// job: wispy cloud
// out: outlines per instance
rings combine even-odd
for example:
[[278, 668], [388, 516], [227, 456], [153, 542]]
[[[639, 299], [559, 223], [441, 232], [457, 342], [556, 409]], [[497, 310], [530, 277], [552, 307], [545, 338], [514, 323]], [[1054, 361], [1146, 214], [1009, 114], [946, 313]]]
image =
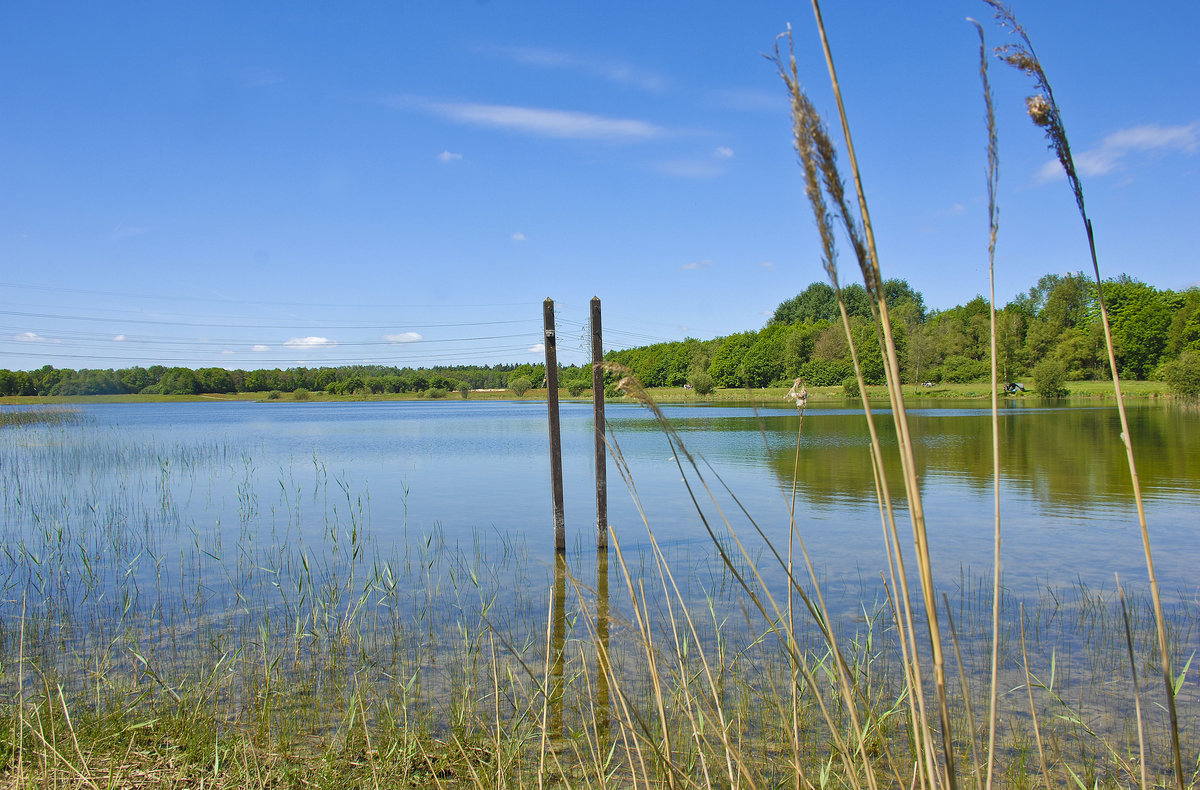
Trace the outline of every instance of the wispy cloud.
[[[1181, 152], [1190, 155], [1200, 149], [1200, 120], [1187, 125], [1165, 126], [1154, 124], [1136, 126], [1114, 132], [1103, 139], [1099, 145], [1091, 149], [1073, 155], [1073, 159], [1080, 174], [1089, 176], [1102, 175], [1121, 169], [1132, 154], [1146, 152]], [[1038, 174], [1038, 181], [1044, 183], [1065, 176], [1058, 160], [1052, 160], [1043, 165]]]
[[122, 334], [118, 334], [112, 338], [112, 342], [125, 342], [127, 339], [126, 335]]
[[543, 353], [545, 349], [544, 343], [536, 343], [527, 349], [527, 352], [534, 353]]
[[222, 355], [228, 356], [230, 355], [234, 355], [236, 352], [232, 350], [228, 349], [224, 349], [219, 353]]
[[327, 348], [336, 346], [337, 342], [324, 337], [311, 336], [300, 338], [292, 338], [284, 342], [284, 346], [291, 348]]
[[460, 153], [454, 153], [447, 150], [445, 150], [436, 156], [438, 160], [444, 163], [448, 163], [456, 161], [461, 161], [464, 156]]
[[770, 270], [774, 270], [775, 264], [771, 261], [764, 261], [760, 263], [760, 267]]
[[506, 130], [512, 132], [559, 139], [580, 139], [610, 142], [634, 142], [658, 138], [667, 134], [665, 129], [649, 122], [635, 119], [615, 118], [575, 111], [530, 107], [463, 102], [431, 101], [417, 98], [395, 97], [385, 101], [392, 107], [423, 110], [455, 122]]
[[713, 263], [711, 259], [706, 259], [699, 261], [691, 262], [681, 265], [679, 270], [687, 271], [705, 269], [711, 267]]
[[532, 47], [502, 47], [489, 50], [522, 64], [541, 68], [575, 70], [610, 82], [656, 93], [663, 90], [669, 85], [667, 79], [661, 75], [618, 59], [599, 57], [585, 57], [557, 50]]
[[393, 344], [404, 344], [417, 342], [423, 340], [423, 336], [419, 333], [410, 331], [399, 333], [382, 335], [381, 339]]
[[62, 341], [58, 339], [45, 337], [30, 331], [14, 334], [13, 339], [20, 342], [55, 343], [61, 343]]
[[718, 146], [714, 151], [715, 156], [720, 159], [726, 159], [734, 157], [734, 151], [732, 148], [725, 146]]
[[511, 239], [515, 241], [522, 242], [526, 241], [527, 239], [526, 235], [522, 232], [515, 232], [511, 235]]
[[270, 346], [263, 344], [254, 344], [251, 348], [251, 352], [265, 352], [270, 351]]

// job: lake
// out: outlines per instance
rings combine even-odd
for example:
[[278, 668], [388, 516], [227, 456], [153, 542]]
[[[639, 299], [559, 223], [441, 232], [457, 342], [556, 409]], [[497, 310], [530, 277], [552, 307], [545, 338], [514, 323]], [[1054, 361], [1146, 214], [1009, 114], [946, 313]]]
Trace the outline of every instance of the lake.
[[[520, 546], [532, 567], [550, 568], [552, 540], [546, 405], [541, 402], [408, 402], [330, 403], [169, 403], [82, 405], [78, 424], [7, 429], [0, 455], [7, 546], [76, 541], [66, 565], [93, 554], [149, 574], [148, 557], [177, 557], [190, 552], [215, 556], [244, 538], [259, 547], [317, 543], [348, 526], [384, 555], [402, 555], [432, 535], [452, 546]], [[1105, 403], [1045, 408], [1013, 401], [1001, 412], [1004, 586], [1019, 596], [1035, 595], [1047, 586], [1112, 588], [1115, 573], [1134, 588], [1144, 584], [1146, 571], [1116, 410]], [[799, 419], [794, 409], [666, 405], [662, 410], [702, 468], [715, 496], [699, 491], [704, 513], [720, 534], [737, 533], [755, 558], [764, 551], [746, 512], [769, 539], [785, 546]], [[819, 407], [807, 410], [800, 442], [796, 503], [797, 523], [822, 579], [833, 586], [875, 580], [886, 567], [864, 418], [855, 409]], [[916, 406], [910, 412], [937, 582], [950, 592], [974, 577], [989, 577], [992, 559], [992, 483], [989, 408], [977, 401]], [[608, 404], [609, 439], [619, 448], [646, 520], [609, 452], [609, 520], [622, 547], [635, 553], [648, 546], [647, 527], [688, 576], [705, 576], [714, 560], [713, 543], [697, 515], [671, 443], [648, 410], [633, 404]], [[1129, 412], [1159, 579], [1167, 595], [1195, 595], [1200, 554], [1200, 433], [1195, 410], [1135, 402]], [[595, 522], [591, 404], [568, 402], [561, 409], [568, 546], [581, 576], [588, 577]], [[888, 471], [895, 499], [904, 500], [898, 464]], [[902, 513], [898, 518], [904, 550], [912, 554], [911, 532]], [[888, 412], [878, 413], [881, 435], [894, 446]], [[778, 567], [762, 562], [764, 577], [778, 579]]]
[[[345, 403], [166, 403], [81, 405], [77, 421], [5, 427], [0, 435], [0, 653], [4, 682], [32, 697], [59, 683], [77, 710], [155, 720], [166, 711], [197, 709], [214, 721], [335, 738], [361, 713], [379, 724], [399, 709], [436, 733], [503, 716], [542, 726], [552, 740], [593, 727], [598, 744], [626, 709], [611, 707], [610, 687], [652, 719], [660, 666], [671, 665], [672, 693], [701, 672], [699, 654], [723, 669], [713, 697], [771, 750], [779, 689], [794, 681], [782, 627], [786, 576], [773, 551], [786, 556], [794, 480], [797, 531], [809, 551], [837, 639], [881, 706], [899, 709], [907, 667], [881, 575], [888, 571], [863, 416], [855, 410], [821, 406], [800, 416], [791, 408], [666, 406], [674, 443], [650, 411], [634, 404], [608, 403], [611, 558], [595, 554], [591, 404], [563, 403], [562, 422], [568, 552], [554, 559], [545, 403], [447, 401]], [[1020, 773], [1028, 764], [1026, 670], [1038, 679], [1043, 721], [1080, 749], [1083, 760], [1134, 751], [1131, 651], [1144, 678], [1154, 676], [1155, 630], [1140, 535], [1114, 407], [1100, 403], [1045, 408], [1018, 400], [1001, 412], [1003, 556], [998, 707], [1008, 762]], [[956, 620], [966, 694], [984, 709], [991, 642], [992, 487], [990, 411], [978, 402], [940, 402], [910, 411], [937, 591], [948, 596], [938, 620]], [[1129, 413], [1171, 644], [1182, 732], [1200, 728], [1200, 692], [1189, 656], [1199, 649], [1200, 440], [1195, 409], [1136, 402]], [[799, 606], [794, 633], [802, 659], [828, 671], [829, 642]], [[1154, 770], [1163, 775], [1169, 729], [1152, 680], [1146, 688]], [[887, 470], [910, 577], [917, 571], [895, 459]], [[1130, 621], [1123, 620], [1114, 578], [1130, 593]], [[926, 632], [915, 577], [913, 631]], [[1118, 746], [1095, 752], [1097, 732]], [[880, 435], [889, 437], [890, 415], [880, 411]], [[932, 643], [917, 637], [911, 650], [926, 654]], [[1131, 775], [1119, 758], [1105, 772]], [[798, 581], [810, 595], [816, 588], [803, 570]]]

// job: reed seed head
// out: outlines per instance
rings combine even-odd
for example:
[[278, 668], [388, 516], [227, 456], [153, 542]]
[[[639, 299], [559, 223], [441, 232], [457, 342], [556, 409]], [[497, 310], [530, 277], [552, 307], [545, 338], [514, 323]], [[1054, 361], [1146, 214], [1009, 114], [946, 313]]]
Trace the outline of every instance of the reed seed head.
[[1043, 129], [1049, 144], [1065, 171], [1081, 215], [1086, 225], [1087, 217], [1082, 188], [1073, 160], [1059, 109], [1047, 77], [1026, 31], [1017, 21], [1012, 11], [1001, 0], [984, 0], [993, 10], [1000, 25], [1019, 38], [1018, 42], [995, 48], [995, 53], [1003, 61], [1031, 77], [1038, 92], [1026, 99], [1027, 112], [1035, 124]]
[[1034, 56], [1024, 48], [1017, 45], [1006, 45], [996, 48], [996, 54], [1006, 63], [1022, 71], [1028, 75], [1036, 77], [1041, 68]]
[[[836, 262], [836, 244], [834, 238], [832, 220], [821, 186], [824, 154], [820, 150], [823, 141], [828, 146], [828, 136], [818, 112], [805, 92], [799, 80], [790, 28], [777, 38], [773, 61], [786, 86], [791, 106], [793, 125], [793, 143], [804, 174], [805, 193], [810, 203], [821, 240], [822, 264], [835, 287], [837, 283]], [[786, 60], [780, 49], [779, 39], [787, 40], [788, 52]]]
[[1054, 109], [1049, 100], [1045, 94], [1036, 94], [1026, 98], [1026, 105], [1028, 114], [1035, 124], [1044, 128], [1052, 126], [1055, 116]]

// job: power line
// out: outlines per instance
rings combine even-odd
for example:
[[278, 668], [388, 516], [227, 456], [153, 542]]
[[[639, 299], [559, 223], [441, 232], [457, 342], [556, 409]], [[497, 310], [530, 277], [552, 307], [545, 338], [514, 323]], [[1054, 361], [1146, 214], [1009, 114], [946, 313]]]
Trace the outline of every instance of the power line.
[[0, 283], [0, 287], [60, 293], [72, 293], [81, 295], [163, 300], [293, 307], [328, 307], [354, 309], [369, 307], [373, 308], [392, 309], [436, 308], [441, 309], [470, 309], [494, 307], [530, 307], [540, 305], [540, 302], [478, 303], [468, 304], [446, 304], [334, 303], [277, 301], [250, 299], [239, 299], [221, 296], [206, 297], [160, 294], [141, 294], [125, 291], [96, 290], [12, 283]]
[[284, 324], [248, 324], [232, 323], [172, 321], [155, 319], [123, 318], [71, 315], [4, 310], [0, 310], [0, 315], [19, 317], [73, 321], [91, 321], [95, 322], [158, 325], [188, 327], [235, 328], [252, 329], [285, 329], [301, 325], [319, 326], [323, 329], [394, 329], [398, 326], [411, 326], [417, 328], [431, 328], [500, 325], [532, 323], [529, 319], [518, 319], [495, 321], [426, 323], [418, 324], [410, 324], [406, 322], [330, 324], [310, 319]]

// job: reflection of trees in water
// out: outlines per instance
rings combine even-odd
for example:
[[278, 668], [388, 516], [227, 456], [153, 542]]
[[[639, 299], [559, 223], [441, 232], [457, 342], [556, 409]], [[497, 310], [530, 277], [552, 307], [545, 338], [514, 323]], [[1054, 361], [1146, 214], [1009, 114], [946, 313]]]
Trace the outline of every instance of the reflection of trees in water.
[[[1001, 466], [1006, 485], [1027, 492], [1044, 505], [1078, 509], [1090, 502], [1131, 501], [1132, 491], [1115, 407], [1083, 408], [1077, 407], [1051, 410], [1021, 410], [1001, 414]], [[861, 415], [825, 415], [815, 410], [806, 418], [799, 460], [799, 493], [812, 504], [829, 504], [875, 497], [865, 421]], [[909, 415], [916, 448], [917, 470], [924, 486], [930, 475], [953, 477], [982, 492], [991, 490], [991, 443], [990, 416], [987, 412], [939, 414], [935, 411]], [[1193, 488], [1200, 480], [1200, 442], [1195, 423], [1180, 409], [1150, 405], [1130, 409], [1129, 416], [1141, 483], [1148, 492], [1165, 488]], [[791, 486], [795, 449], [775, 440], [787, 436], [795, 442], [796, 417], [776, 417], [763, 420], [771, 440], [766, 460], [783, 485]], [[877, 415], [878, 430], [885, 441], [887, 472], [893, 499], [902, 500], [903, 492], [890, 414]], [[719, 425], [710, 425], [710, 430], [730, 429]], [[739, 430], [750, 429], [744, 419]]]

